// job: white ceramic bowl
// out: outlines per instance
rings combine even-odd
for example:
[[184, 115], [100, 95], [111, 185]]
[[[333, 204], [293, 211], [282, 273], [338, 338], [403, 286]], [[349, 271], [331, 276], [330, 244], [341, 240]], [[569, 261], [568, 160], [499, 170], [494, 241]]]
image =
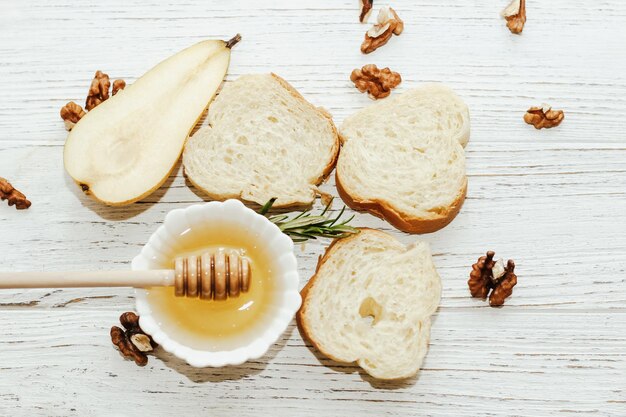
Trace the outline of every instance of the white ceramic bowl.
[[220, 351], [197, 350], [184, 345], [167, 334], [152, 315], [153, 307], [145, 290], [136, 289], [136, 306], [140, 319], [140, 326], [147, 333], [166, 351], [171, 353], [195, 367], [217, 367], [240, 364], [250, 359], [255, 359], [264, 355], [272, 344], [276, 342], [287, 327], [301, 305], [301, 298], [298, 290], [299, 282], [296, 257], [293, 253], [293, 244], [290, 238], [281, 232], [278, 227], [263, 216], [246, 207], [239, 200], [228, 200], [224, 202], [211, 202], [174, 210], [167, 214], [164, 224], [159, 227], [132, 262], [132, 270], [159, 269], [164, 264], [171, 263], [172, 255], [177, 249], [177, 238], [191, 228], [231, 222], [255, 232], [267, 245], [267, 250], [275, 262], [274, 289], [278, 294], [275, 298], [274, 315], [270, 320], [266, 320], [262, 328], [258, 329], [249, 343], [244, 346], [237, 346], [234, 350]]

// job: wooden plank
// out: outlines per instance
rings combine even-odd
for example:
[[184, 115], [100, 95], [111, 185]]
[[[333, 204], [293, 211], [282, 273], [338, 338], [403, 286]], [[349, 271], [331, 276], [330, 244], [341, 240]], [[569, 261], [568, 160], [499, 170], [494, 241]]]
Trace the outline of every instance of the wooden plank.
[[150, 415], [169, 415], [183, 411], [190, 414], [206, 413], [245, 416], [275, 414], [312, 416], [354, 414], [372, 416], [434, 415], [439, 416], [477, 415], [510, 415], [534, 417], [540, 415], [621, 415], [626, 401], [623, 376], [626, 371], [626, 312], [564, 311], [502, 309], [498, 310], [443, 310], [435, 317], [430, 350], [418, 379], [401, 382], [380, 382], [358, 372], [358, 367], [335, 363], [319, 356], [302, 342], [296, 329], [290, 329], [282, 340], [263, 358], [237, 367], [201, 370], [191, 368], [161, 351], [144, 369], [121, 359], [108, 338], [108, 327], [117, 320], [113, 312], [53, 310], [2, 310], [0, 314], [3, 335], [0, 341], [0, 368], [6, 377], [0, 378], [0, 410], [12, 410], [31, 415], [99, 415], [107, 408], [115, 415], [130, 416], [137, 410]]

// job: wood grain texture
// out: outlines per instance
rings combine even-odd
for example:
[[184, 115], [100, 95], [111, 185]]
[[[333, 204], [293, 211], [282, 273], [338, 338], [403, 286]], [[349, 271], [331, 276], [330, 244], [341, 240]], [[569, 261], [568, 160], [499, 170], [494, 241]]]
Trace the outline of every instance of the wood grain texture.
[[[444, 230], [423, 236], [431, 245], [443, 283], [443, 300], [434, 321], [431, 348], [419, 378], [399, 383], [377, 383], [351, 365], [333, 363], [311, 350], [292, 326], [264, 358], [233, 368], [196, 370], [160, 351], [145, 369], [123, 360], [109, 342], [108, 331], [121, 312], [134, 308], [132, 289], [3, 291], [0, 296], [0, 416], [93, 416], [170, 415], [174, 413], [253, 416], [387, 415], [470, 416], [625, 416], [626, 412], [626, 74], [625, 2], [619, 0], [528, 2], [528, 21], [522, 36], [511, 36], [498, 14], [507, 1], [396, 1], [392, 3], [406, 24], [405, 33], [369, 56], [360, 55], [359, 46], [367, 26], [358, 23], [358, 0], [293, 1], [289, 0], [224, 2], [192, 0], [174, 3], [117, 0], [98, 4], [85, 1], [24, 2], [5, 0], [0, 6], [0, 174], [26, 193], [34, 206], [22, 213], [0, 204], [0, 251], [3, 270], [124, 269], [170, 210], [204, 200], [184, 179], [179, 166], [164, 186], [144, 201], [126, 208], [106, 208], [85, 197], [62, 170], [62, 150], [66, 133], [57, 112], [67, 100], [82, 101], [96, 68], [131, 82], [164, 57], [203, 38], [227, 38], [240, 31], [244, 39], [235, 49], [227, 81], [245, 73], [276, 71], [313, 103], [327, 108], [338, 122], [370, 101], [349, 83], [350, 70], [372, 62], [402, 73], [401, 91], [427, 81], [445, 81], [468, 102], [472, 115], [472, 136], [466, 152], [469, 178], [468, 197], [458, 217]], [[493, 309], [469, 296], [466, 283], [471, 264], [488, 248], [516, 261], [519, 283], [504, 309]], [[521, 121], [526, 108], [545, 101], [567, 113], [563, 125], [548, 131], [536, 131]], [[311, 275], [327, 241], [296, 246], [302, 287]], [[417, 238], [394, 231], [384, 221], [358, 213], [354, 224], [386, 230], [407, 243]], [[323, 190], [336, 194], [332, 177]]]

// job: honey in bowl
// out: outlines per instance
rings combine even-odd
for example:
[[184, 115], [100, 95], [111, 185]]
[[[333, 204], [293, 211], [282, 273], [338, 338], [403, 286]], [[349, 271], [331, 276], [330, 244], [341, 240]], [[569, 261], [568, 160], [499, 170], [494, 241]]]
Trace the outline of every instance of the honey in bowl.
[[250, 286], [247, 292], [240, 293], [238, 297], [230, 297], [225, 300], [202, 300], [198, 298], [175, 297], [173, 287], [155, 287], [147, 290], [147, 299], [152, 307], [152, 315], [162, 329], [172, 338], [194, 349], [209, 351], [219, 351], [230, 350], [251, 343], [260, 329], [264, 328], [271, 319], [275, 294], [273, 261], [258, 234], [238, 224], [225, 222], [218, 225], [189, 228], [178, 236], [170, 264], [158, 265], [163, 268], [173, 268], [175, 257], [183, 257], [221, 250], [229, 251], [234, 250], [249, 260], [251, 272]]

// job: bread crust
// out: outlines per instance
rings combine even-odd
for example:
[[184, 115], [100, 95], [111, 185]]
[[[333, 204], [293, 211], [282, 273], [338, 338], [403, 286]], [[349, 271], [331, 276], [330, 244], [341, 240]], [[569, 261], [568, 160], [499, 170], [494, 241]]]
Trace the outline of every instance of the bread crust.
[[361, 200], [352, 197], [348, 191], [343, 185], [338, 171], [336, 171], [336, 185], [339, 195], [346, 204], [354, 210], [361, 211], [366, 211], [387, 221], [399, 230], [409, 233], [418, 234], [434, 232], [441, 229], [449, 224], [456, 216], [459, 212], [464, 202], [467, 191], [467, 177], [465, 177], [463, 186], [453, 203], [443, 213], [432, 218], [427, 218], [409, 217], [402, 213], [395, 210], [393, 206], [384, 201], [372, 200]]

